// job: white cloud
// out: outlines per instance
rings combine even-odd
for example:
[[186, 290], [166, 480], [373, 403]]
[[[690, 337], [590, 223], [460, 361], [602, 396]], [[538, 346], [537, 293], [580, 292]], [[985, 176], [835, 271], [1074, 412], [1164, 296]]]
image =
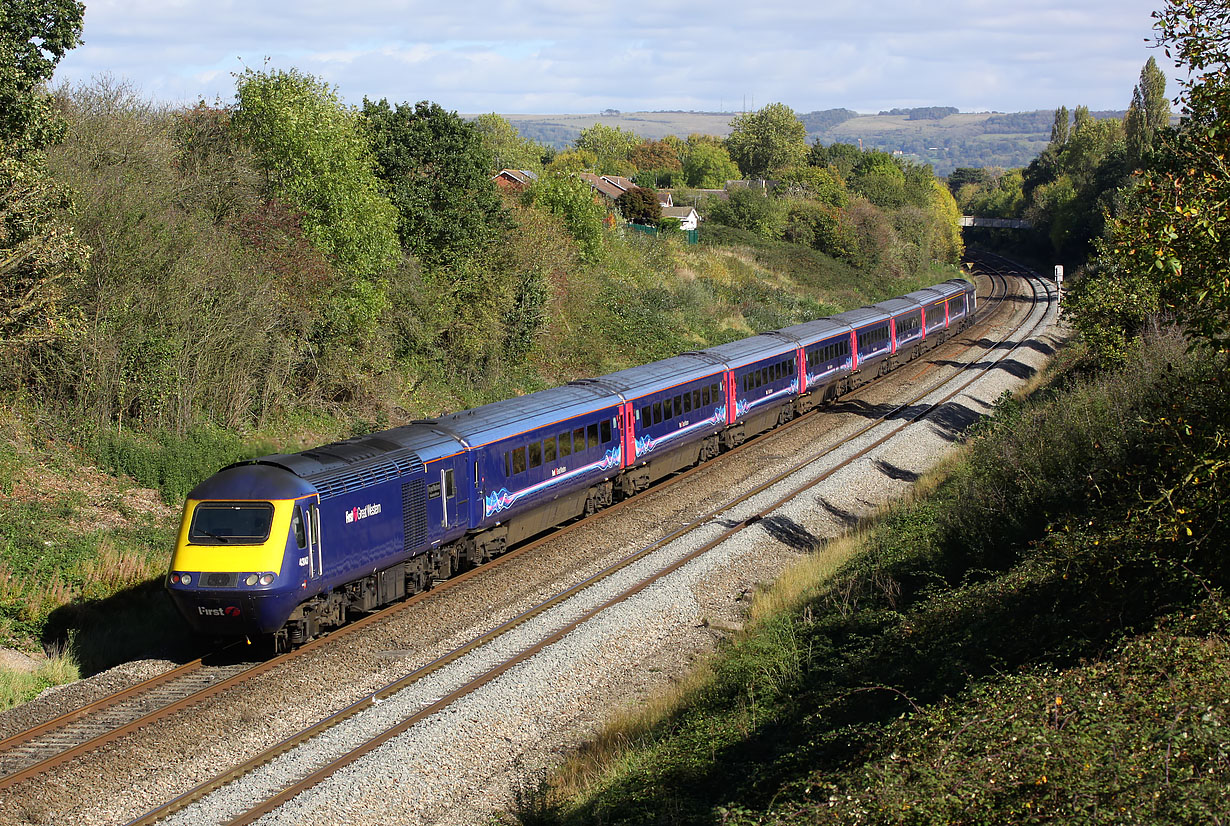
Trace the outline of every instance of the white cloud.
[[586, 112], [605, 108], [738, 109], [746, 99], [760, 105], [779, 100], [802, 112], [839, 106], [869, 111], [903, 105], [953, 105], [965, 110], [1021, 110], [1087, 103], [1093, 109], [1125, 107], [1142, 64], [1153, 53], [1167, 70], [1163, 54], [1145, 49], [1155, 0], [1084, 0], [1076, 9], [1070, 0], [939, 0], [923, 4], [914, 0], [840, 0], [802, 5], [795, 0], [717, 0], [695, 9], [661, 4], [613, 4], [604, 0], [478, 0], [465, 4], [388, 0], [304, 0], [295, 4], [256, 0], [100, 0], [86, 3], [85, 45], [68, 54], [57, 77], [77, 82], [103, 72], [130, 79], [149, 95], [173, 102], [233, 97], [232, 73], [246, 66], [298, 67], [337, 85], [346, 100], [357, 104], [364, 96], [411, 102], [426, 98], [462, 112]]

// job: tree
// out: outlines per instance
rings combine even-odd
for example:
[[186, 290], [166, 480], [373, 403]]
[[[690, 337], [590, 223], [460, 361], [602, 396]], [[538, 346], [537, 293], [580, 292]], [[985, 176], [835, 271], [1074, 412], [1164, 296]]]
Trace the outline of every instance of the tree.
[[53, 143], [63, 133], [63, 126], [53, 114], [50, 100], [42, 90], [60, 59], [80, 42], [85, 5], [77, 0], [7, 0], [0, 8], [0, 148], [8, 157], [19, 157], [30, 151], [37, 151]]
[[609, 127], [599, 122], [582, 131], [574, 142], [576, 150], [593, 152], [597, 159], [597, 170], [599, 174], [611, 174], [622, 175], [634, 172], [629, 161], [629, 154], [641, 141], [640, 137], [629, 131], [625, 131], [618, 127]]
[[607, 214], [606, 210], [596, 202], [592, 189], [585, 181], [569, 174], [553, 174], [549, 172], [539, 178], [525, 193], [525, 201], [561, 217], [569, 232], [581, 245], [581, 259], [592, 262], [601, 259], [603, 222]]
[[865, 152], [850, 179], [850, 189], [864, 196], [873, 204], [882, 208], [893, 209], [901, 207], [907, 202], [906, 185], [906, 175], [900, 164], [890, 154], [877, 150]]
[[1230, 135], [1223, 126], [1230, 118], [1230, 12], [1223, 0], [1167, 0], [1164, 10], [1154, 13], [1158, 42], [1193, 78], [1185, 83], [1184, 117], [1176, 134], [1162, 143], [1108, 228], [1107, 237], [1099, 243], [1095, 270], [1071, 296], [1070, 309], [1075, 326], [1109, 358], [1121, 354], [1130, 336], [1158, 314], [1179, 319], [1195, 337], [1215, 351], [1230, 348], [1230, 212], [1230, 180], [1225, 159], [1230, 156]]
[[753, 178], [764, 178], [777, 169], [803, 163], [807, 157], [806, 128], [789, 106], [781, 103], [772, 103], [755, 112], [738, 116], [730, 123], [731, 131], [726, 140], [727, 150], [745, 176]]
[[598, 157], [590, 150], [570, 150], [558, 154], [547, 164], [546, 169], [547, 173], [560, 175], [590, 171], [595, 171], [598, 167]]
[[617, 201], [617, 206], [624, 218], [630, 222], [654, 226], [662, 219], [662, 211], [657, 194], [653, 189], [638, 186], [633, 187], [622, 194]]
[[1170, 118], [1170, 107], [1166, 92], [1166, 77], [1158, 67], [1154, 58], [1150, 57], [1141, 72], [1140, 80], [1133, 92], [1133, 98], [1124, 122], [1124, 127], [1129, 161], [1134, 165], [1139, 164], [1151, 147], [1158, 131], [1169, 126]]
[[455, 258], [475, 256], [485, 250], [508, 227], [508, 219], [496, 187], [490, 178], [492, 162], [475, 125], [433, 103], [399, 104], [392, 108], [385, 99], [377, 103], [364, 99], [362, 114], [372, 141], [379, 176], [400, 216], [399, 234], [404, 247], [432, 267]]
[[382, 193], [368, 141], [356, 114], [342, 105], [333, 87], [299, 70], [263, 72], [247, 69], [238, 76], [234, 122], [251, 147], [265, 177], [267, 192], [303, 214], [302, 226], [307, 237], [345, 272], [359, 276], [371, 276], [394, 266], [401, 256], [397, 238], [397, 212]]
[[[68, 191], [48, 175], [42, 151], [63, 136], [64, 128], [43, 88], [61, 57], [79, 43], [84, 6], [74, 0], [21, 0], [0, 5], [0, 353], [26, 355], [37, 346], [59, 341], [73, 325], [73, 314], [65, 301], [66, 287], [83, 273], [90, 252], [62, 216], [70, 205]], [[14, 371], [20, 359], [6, 358], [5, 369]]]
[[674, 171], [683, 169], [676, 146], [664, 140], [647, 140], [633, 147], [627, 156], [627, 160], [639, 170], [651, 170]]
[[1070, 134], [1070, 114], [1066, 106], [1061, 106], [1055, 111], [1053, 124], [1050, 139], [1050, 145], [1057, 149], [1066, 143]]
[[840, 208], [846, 206], [849, 200], [849, 193], [840, 178], [828, 169], [815, 166], [797, 166], [779, 172], [777, 191], [784, 194], [801, 195], [814, 199], [831, 206]]
[[781, 200], [768, 198], [759, 188], [743, 187], [732, 188], [726, 201], [715, 200], [710, 206], [709, 219], [728, 226], [753, 232], [771, 240], [781, 239], [785, 227], [786, 207]]
[[491, 171], [495, 172], [506, 168], [535, 171], [541, 170], [543, 165], [544, 147], [522, 136], [510, 122], [498, 114], [492, 113], [478, 116], [473, 122], [485, 152], [492, 158]]
[[731, 158], [725, 147], [715, 142], [693, 142], [689, 139], [690, 148], [683, 166], [684, 175], [689, 186], [710, 189], [718, 189], [723, 187], [726, 181], [736, 179], [739, 174], [739, 169]]

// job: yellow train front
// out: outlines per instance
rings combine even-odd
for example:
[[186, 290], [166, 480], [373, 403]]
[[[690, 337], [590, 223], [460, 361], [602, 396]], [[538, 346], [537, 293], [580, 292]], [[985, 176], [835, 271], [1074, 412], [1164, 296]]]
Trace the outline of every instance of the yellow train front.
[[175, 604], [195, 632], [211, 637], [268, 636], [280, 631], [296, 606], [306, 598], [308, 586], [320, 565], [317, 491], [311, 483], [281, 467], [257, 464], [245, 464], [222, 470], [195, 488], [188, 497], [166, 585]]

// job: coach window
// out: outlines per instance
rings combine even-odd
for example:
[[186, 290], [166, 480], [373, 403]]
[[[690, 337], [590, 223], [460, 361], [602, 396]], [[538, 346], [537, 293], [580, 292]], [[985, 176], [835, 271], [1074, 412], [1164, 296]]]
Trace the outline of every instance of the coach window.
[[588, 425], [586, 430], [588, 438], [588, 444], [590, 448], [596, 448], [600, 446], [598, 440], [599, 430], [598, 423]]
[[566, 431], [558, 435], [559, 451], [559, 455], [561, 458], [570, 455], [572, 442], [571, 433]]
[[511, 474], [511, 452], [505, 451], [503, 455], [504, 474], [507, 479]]
[[641, 409], [640, 419], [643, 426], [648, 426], [652, 424], [652, 406], [648, 404]]
[[555, 461], [556, 457], [556, 444], [555, 437], [553, 436], [543, 440], [543, 447], [544, 461], [549, 463]]
[[601, 423], [601, 443], [604, 444], [609, 443], [612, 439], [612, 428], [611, 421], [607, 420], [603, 420]]
[[531, 469], [540, 467], [542, 463], [542, 446], [541, 442], [534, 442], [529, 445], [529, 466]]
[[661, 423], [663, 417], [662, 414], [662, 406], [661, 402], [653, 402], [653, 424], [657, 424]]
[[292, 519], [292, 528], [297, 542], [298, 548], [303, 549], [307, 548], [307, 537], [299, 507], [296, 507], [293, 512]]
[[711, 403], [710, 390], [709, 386], [704, 386], [701, 390], [701, 403], [703, 406], [707, 406]]
[[683, 412], [687, 413], [691, 411], [693, 406], [693, 393], [686, 392], [682, 395], [683, 407]]
[[512, 452], [512, 465], [513, 473], [517, 474], [525, 472], [526, 468], [526, 455], [525, 446], [516, 448]]
[[455, 496], [456, 492], [454, 474], [454, 470], [450, 468], [444, 471], [444, 494], [446, 498], [451, 498]]
[[716, 405], [722, 398], [722, 392], [719, 384], [716, 383], [711, 386], [711, 393], [713, 401]]
[[676, 395], [673, 399], [673, 417], [677, 418], [681, 416], [683, 412], [681, 395]]
[[584, 451], [586, 447], [585, 442], [585, 433], [584, 428], [578, 428], [573, 431], [573, 453], [579, 453]]

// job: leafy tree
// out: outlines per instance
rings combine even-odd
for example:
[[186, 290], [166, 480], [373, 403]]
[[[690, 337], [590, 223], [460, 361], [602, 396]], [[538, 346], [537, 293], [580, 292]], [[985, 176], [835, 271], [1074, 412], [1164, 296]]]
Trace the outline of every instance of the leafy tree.
[[0, 352], [25, 352], [32, 345], [47, 344], [61, 339], [74, 325], [76, 317], [65, 299], [68, 286], [84, 271], [90, 251], [63, 220], [62, 214], [71, 204], [67, 189], [52, 179], [42, 164], [22, 158], [0, 158]]
[[774, 170], [803, 163], [807, 155], [806, 129], [790, 107], [781, 103], [772, 103], [755, 112], [739, 115], [730, 123], [731, 131], [726, 140], [728, 152], [746, 177], [765, 178]]
[[1055, 111], [1053, 124], [1050, 139], [1050, 144], [1055, 147], [1062, 147], [1067, 141], [1069, 137], [1071, 126], [1070, 113], [1066, 106], [1061, 106]]
[[625, 131], [618, 127], [610, 127], [597, 122], [591, 127], [582, 131], [574, 142], [575, 149], [592, 152], [597, 158], [597, 171], [601, 174], [609, 174], [621, 175], [635, 172], [629, 160], [629, 155], [641, 142], [641, 138], [630, 131]]
[[10, 381], [23, 381], [17, 366], [23, 359], [11, 359], [11, 355], [27, 356], [35, 347], [61, 340], [72, 327], [76, 318], [65, 300], [67, 289], [83, 272], [90, 252], [62, 217], [70, 205], [68, 190], [48, 175], [42, 151], [62, 137], [64, 128], [43, 88], [61, 57], [79, 43], [84, 5], [73, 0], [19, 0], [0, 5], [0, 352], [6, 356], [5, 371], [12, 371]]
[[627, 160], [639, 170], [681, 170], [682, 166], [676, 146], [664, 140], [655, 141], [647, 140], [633, 147], [628, 153]]
[[596, 202], [592, 189], [586, 182], [574, 176], [566, 174], [555, 174], [548, 172], [537, 180], [526, 192], [524, 197], [526, 202], [561, 217], [569, 233], [580, 243], [582, 260], [595, 261], [601, 259], [603, 224], [608, 212]]
[[722, 188], [727, 180], [737, 179], [740, 171], [731, 158], [725, 147], [716, 142], [695, 141], [689, 138], [689, 150], [682, 169], [688, 185], [696, 188], [717, 189]]
[[491, 158], [491, 173], [506, 168], [535, 171], [540, 171], [543, 165], [544, 147], [522, 136], [508, 120], [497, 114], [491, 113], [478, 116], [474, 121], [474, 126], [481, 140], [483, 149]]
[[509, 224], [497, 188], [490, 178], [492, 163], [475, 125], [433, 103], [399, 104], [392, 108], [385, 99], [377, 103], [364, 99], [362, 113], [374, 149], [378, 174], [400, 216], [399, 233], [404, 247], [432, 267], [455, 258], [478, 255], [494, 242]]
[[592, 151], [579, 149], [561, 152], [547, 164], [546, 171], [550, 174], [563, 175], [580, 172], [595, 171], [598, 167], [598, 158]]
[[1075, 326], [1111, 359], [1122, 354], [1130, 336], [1160, 313], [1180, 319], [1199, 340], [1224, 353], [1230, 346], [1230, 223], [1230, 182], [1225, 159], [1230, 156], [1230, 135], [1224, 125], [1230, 118], [1230, 12], [1222, 0], [1169, 0], [1155, 16], [1158, 43], [1185, 68], [1192, 79], [1185, 84], [1183, 120], [1175, 136], [1162, 142], [1137, 184], [1132, 188], [1120, 213], [1111, 221], [1106, 239], [1098, 244], [1097, 269], [1071, 294], [1069, 307]]
[[864, 153], [859, 147], [852, 144], [835, 143], [827, 147], [817, 142], [809, 149], [807, 163], [813, 166], [834, 168], [841, 177], [848, 179], [861, 161]]
[[630, 189], [622, 194], [617, 201], [617, 206], [626, 220], [635, 223], [650, 225], [656, 225], [662, 219], [662, 211], [657, 194], [653, 189], [638, 186]]
[[782, 238], [787, 210], [781, 201], [769, 197], [758, 188], [746, 187], [736, 187], [730, 191], [728, 200], [715, 201], [710, 208], [709, 219], [728, 226], [753, 232], [771, 240]]
[[1170, 105], [1166, 93], [1166, 77], [1158, 67], [1154, 58], [1150, 57], [1141, 72], [1140, 80], [1133, 92], [1133, 98], [1124, 122], [1124, 127], [1129, 161], [1134, 165], [1139, 163], [1150, 149], [1159, 130], [1168, 127], [1170, 122]]
[[234, 122], [251, 146], [265, 178], [268, 192], [303, 214], [303, 229], [307, 236], [344, 271], [353, 275], [370, 276], [394, 266], [400, 257], [397, 235], [397, 212], [382, 193], [368, 141], [356, 114], [342, 105], [333, 87], [299, 70], [263, 72], [248, 69], [238, 76]]
[[36, 151], [54, 143], [63, 132], [63, 124], [53, 115], [51, 101], [43, 91], [44, 84], [49, 81], [58, 62], [68, 51], [80, 43], [84, 6], [79, 0], [7, 0], [0, 8], [0, 151], [8, 157], [19, 157], [30, 151]]
[[907, 202], [906, 183], [906, 175], [901, 165], [890, 154], [877, 150], [873, 150], [865, 153], [850, 178], [850, 189], [866, 197], [874, 205], [888, 209], [899, 208]]
[[777, 192], [784, 194], [801, 195], [839, 208], [848, 205], [849, 193], [841, 179], [830, 170], [814, 166], [795, 166], [779, 172], [777, 178]]

